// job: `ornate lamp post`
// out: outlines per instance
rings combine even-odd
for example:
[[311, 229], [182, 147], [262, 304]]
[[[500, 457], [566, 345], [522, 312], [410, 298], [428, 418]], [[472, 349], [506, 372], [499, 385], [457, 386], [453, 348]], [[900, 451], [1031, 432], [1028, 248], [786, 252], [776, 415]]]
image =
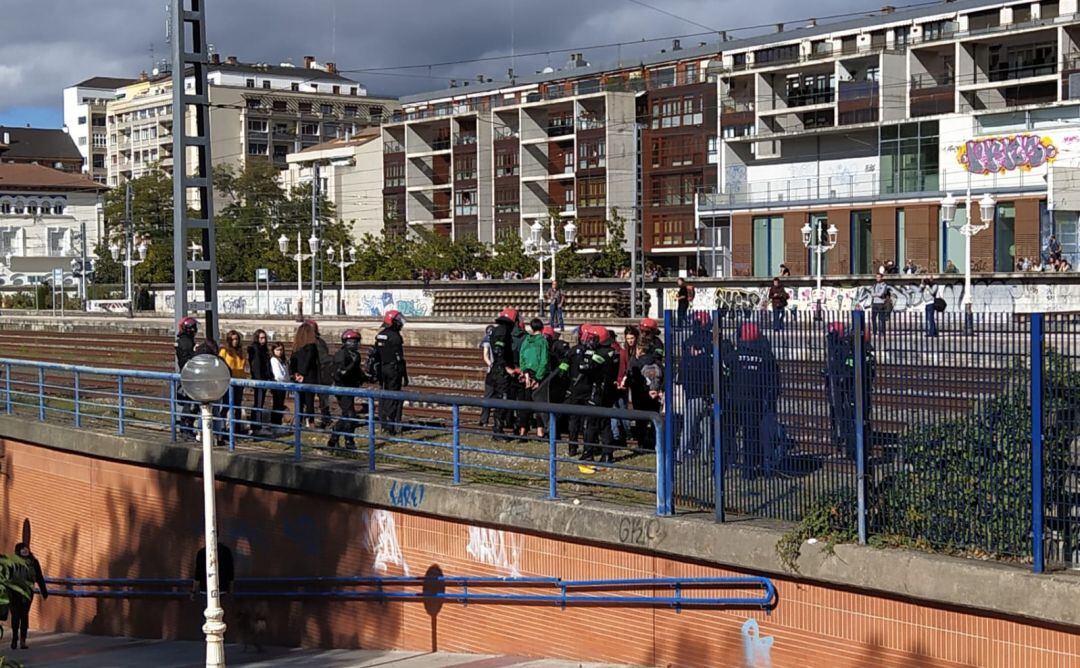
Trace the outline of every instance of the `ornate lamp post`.
[[[109, 247], [110, 254], [113, 260], [120, 262], [125, 269], [126, 296], [128, 303], [128, 317], [133, 317], [133, 268], [145, 261], [150, 242], [148, 238], [135, 239], [132, 234], [127, 237], [125, 260], [120, 261], [120, 246], [115, 242], [111, 243]], [[133, 245], [138, 254], [138, 259], [134, 258]]]
[[[312, 259], [312, 313], [315, 313], [315, 256], [318, 252], [319, 240], [313, 235], [308, 240], [310, 254], [303, 253], [303, 242], [298, 229], [296, 240], [296, 253], [292, 256], [297, 264], [297, 290], [296, 297], [298, 317], [298, 321], [303, 319], [303, 288], [302, 284], [303, 270], [303, 262], [308, 259]], [[289, 255], [289, 238], [283, 233], [278, 239], [279, 251], [288, 258]]]
[[544, 309], [543, 271], [545, 262], [550, 259], [552, 263], [552, 280], [556, 280], [555, 261], [556, 254], [574, 245], [576, 238], [577, 228], [573, 221], [568, 221], [563, 228], [565, 243], [559, 243], [556, 237], [554, 219], [549, 218], [550, 236], [546, 241], [543, 237], [543, 224], [537, 219], [530, 227], [530, 236], [524, 241], [524, 253], [529, 257], [534, 258], [538, 261], [539, 295], [538, 303], [540, 315], [543, 315]]
[[823, 255], [834, 248], [837, 243], [838, 231], [835, 225], [830, 225], [826, 230], [824, 226], [825, 221], [818, 220], [813, 228], [808, 221], [801, 229], [803, 244], [814, 256], [816, 260], [815, 274], [816, 280], [815, 305], [815, 320], [821, 319], [822, 303], [822, 267]]
[[[971, 191], [969, 185], [965, 199], [966, 210], [965, 223], [958, 228], [959, 233], [965, 237], [965, 285], [963, 301], [965, 317], [965, 334], [974, 335], [974, 329], [972, 307], [972, 277], [971, 244], [972, 237], [989, 227], [994, 218], [996, 206], [996, 200], [991, 194], [985, 193], [978, 201], [980, 212], [980, 224], [976, 225], [971, 223], [972, 201]], [[955, 225], [957, 212], [957, 199], [948, 193], [940, 202], [941, 208], [941, 220], [946, 225]]]
[[345, 315], [345, 304], [343, 295], [345, 279], [345, 269], [356, 262], [356, 252], [355, 248], [350, 248], [348, 252], [349, 259], [346, 261], [346, 254], [343, 249], [339, 246], [338, 252], [341, 258], [338, 262], [334, 263], [335, 253], [335, 249], [330, 245], [326, 250], [327, 257], [330, 264], [338, 266], [340, 270], [340, 279], [338, 293], [339, 315]]

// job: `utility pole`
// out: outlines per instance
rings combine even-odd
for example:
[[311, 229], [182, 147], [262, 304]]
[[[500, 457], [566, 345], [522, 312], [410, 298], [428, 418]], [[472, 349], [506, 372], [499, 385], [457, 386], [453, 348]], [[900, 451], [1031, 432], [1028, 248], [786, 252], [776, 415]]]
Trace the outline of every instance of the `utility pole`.
[[80, 281], [83, 312], [88, 310], [87, 261], [87, 234], [85, 221], [81, 221], [80, 226], [81, 252]]
[[126, 296], [128, 303], [129, 318], [133, 318], [133, 292], [132, 285], [133, 271], [132, 258], [133, 260], [132, 199], [133, 196], [131, 182], [127, 180], [125, 192], [125, 251], [124, 274], [126, 286]]
[[317, 301], [316, 271], [319, 249], [318, 245], [320, 224], [319, 215], [320, 166], [316, 162], [313, 166], [311, 210], [312, 234], [311, 238], [315, 240], [310, 249], [312, 254], [311, 277], [311, 314], [322, 313], [321, 299]]

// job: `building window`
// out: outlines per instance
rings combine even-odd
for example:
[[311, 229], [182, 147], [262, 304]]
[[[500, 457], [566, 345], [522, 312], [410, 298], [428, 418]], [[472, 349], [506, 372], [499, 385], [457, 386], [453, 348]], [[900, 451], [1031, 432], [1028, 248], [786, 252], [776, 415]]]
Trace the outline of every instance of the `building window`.
[[358, 117], [359, 113], [358, 107], [355, 105], [344, 105], [344, 116], [348, 118], [353, 118]]
[[460, 216], [473, 216], [477, 215], [477, 195], [476, 190], [463, 190], [455, 192], [455, 215]]
[[79, 116], [78, 119], [78, 125], [85, 125], [87, 122], [87, 117], [85, 116]]
[[262, 83], [262, 88], [265, 89], [271, 89], [271, 81], [269, 80], [263, 80]]
[[943, 39], [952, 35], [955, 31], [955, 26], [951, 21], [943, 20], [923, 24], [922, 29], [923, 41], [933, 41]]
[[323, 115], [332, 115], [333, 111], [333, 108], [331, 104], [320, 104], [320, 113]]
[[405, 184], [405, 163], [395, 163], [385, 165], [385, 176], [384, 187], [390, 188], [397, 187], [403, 187]]
[[65, 205], [59, 202], [55, 202], [52, 207], [52, 214], [59, 216], [64, 215], [65, 209]]
[[6, 228], [0, 228], [0, 256], [12, 255], [16, 254], [16, 244], [17, 228], [11, 227]]
[[514, 176], [518, 174], [518, 156], [516, 151], [501, 151], [495, 153], [495, 177], [501, 177]]
[[606, 141], [600, 138], [599, 140], [581, 141], [578, 146], [578, 169], [602, 168], [606, 166]]
[[709, 136], [707, 142], [707, 160], [708, 164], [718, 164], [718, 138], [715, 136]]
[[105, 160], [105, 156], [101, 155], [94, 155], [92, 161], [92, 165], [94, 169], [105, 169], [106, 165]]
[[697, 63], [689, 63], [685, 65], [684, 77], [683, 84], [693, 84], [698, 83], [699, 77], [699, 68]]
[[305, 135], [314, 136], [319, 135], [319, 125], [316, 123], [303, 123], [301, 126], [301, 134]]
[[350, 92], [348, 93], [352, 96], [356, 96], [358, 93], [358, 88], [354, 86], [355, 87], [350, 87]]
[[78, 140], [78, 144], [81, 146], [86, 146], [87, 144], [87, 138], [85, 137], [79, 137]]
[[261, 106], [261, 101], [256, 98], [247, 98], [246, 101], [246, 109], [259, 109]]
[[54, 257], [63, 256], [67, 249], [67, 231], [63, 228], [49, 228], [47, 234], [48, 255]]
[[850, 220], [851, 232], [850, 236], [851, 250], [850, 255], [851, 265], [850, 270], [852, 274], [874, 274], [877, 269], [873, 255], [871, 211], [852, 211]]
[[896, 217], [896, 262], [898, 267], [903, 268], [907, 261], [906, 250], [906, 218], [904, 208], [898, 208], [895, 215]]
[[[810, 213], [808, 221], [813, 232], [816, 233], [816, 238], [812, 240], [821, 245], [827, 244], [828, 240], [828, 235], [827, 230], [829, 225], [826, 213]], [[819, 254], [807, 249], [808, 259], [807, 265], [811, 276], [815, 276], [819, 273], [817, 264], [820, 260], [821, 266], [820, 271], [821, 275], [827, 274], [828, 268], [828, 253]]]
[[266, 143], [258, 142], [248, 143], [248, 155], [267, 155], [268, 146]]
[[338, 135], [338, 128], [339, 126], [335, 123], [323, 123], [322, 135], [325, 137], [331, 137], [336, 138]]
[[703, 124], [703, 95], [697, 95], [680, 98], [671, 98], [653, 101], [652, 105], [651, 124], [652, 129], [657, 129], [699, 125]]
[[300, 84], [295, 82], [290, 84], [290, 90], [293, 92], [299, 92], [300, 88]]
[[476, 180], [476, 166], [477, 164], [475, 155], [462, 155], [455, 158], [454, 162], [455, 172], [455, 181]]
[[939, 141], [937, 120], [889, 126], [883, 126], [880, 130], [879, 146], [880, 164], [880, 191], [884, 194], [928, 192], [937, 192], [939, 185]]
[[507, 214], [516, 213], [520, 210], [518, 190], [515, 186], [510, 188], [496, 188], [494, 197], [496, 214]]
[[255, 88], [256, 86], [256, 82], [254, 78], [249, 78], [245, 80], [245, 84], [247, 88]]
[[650, 84], [650, 88], [657, 89], [673, 86], [675, 83], [675, 67], [671, 67], [652, 71], [649, 76]]
[[784, 263], [784, 239], [783, 216], [760, 216], [753, 218], [753, 275], [759, 277], [767, 277], [779, 275], [780, 265]]
[[699, 174], [677, 174], [665, 176], [655, 176], [650, 179], [650, 184], [649, 204], [654, 207], [669, 206], [691, 206], [694, 202], [694, 195], [700, 188], [703, 177]]
[[383, 108], [380, 106], [372, 106], [368, 108], [369, 119], [373, 123], [380, 123], [382, 118], [383, 112]]
[[692, 216], [678, 215], [656, 216], [653, 220], [653, 245], [666, 247], [691, 245], [695, 241], [693, 220]]
[[287, 102], [282, 100], [275, 100], [272, 104], [273, 110], [279, 112], [283, 112], [287, 111]]
[[268, 124], [266, 120], [262, 119], [250, 119], [248, 122], [248, 131], [256, 133], [266, 133], [268, 128]]
[[[602, 178], [598, 179], [580, 179], [578, 182], [578, 206], [585, 208], [606, 208], [606, 180]], [[573, 193], [569, 189], [567, 193]]]
[[994, 265], [993, 270], [999, 272], [1008, 272], [1015, 271], [1016, 260], [1015, 253], [1015, 233], [1016, 211], [1014, 202], [998, 202], [996, 209], [996, 213], [994, 221]]

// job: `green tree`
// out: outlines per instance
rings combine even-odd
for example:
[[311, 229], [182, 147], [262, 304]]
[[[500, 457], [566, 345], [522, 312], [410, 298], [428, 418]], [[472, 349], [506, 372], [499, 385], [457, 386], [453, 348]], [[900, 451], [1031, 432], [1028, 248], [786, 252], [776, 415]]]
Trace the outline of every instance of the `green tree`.
[[620, 271], [630, 267], [630, 256], [626, 249], [625, 220], [619, 213], [617, 207], [612, 207], [611, 216], [606, 223], [607, 229], [607, 240], [600, 253], [592, 259], [592, 272], [594, 276], [603, 277], [616, 277]]
[[[171, 282], [173, 278], [172, 267], [172, 255], [173, 205], [171, 176], [156, 166], [148, 173], [130, 182], [132, 192], [130, 230], [134, 239], [141, 239], [148, 243], [146, 260], [134, 268], [133, 274], [136, 286], [156, 282]], [[119, 261], [126, 258], [126, 239], [129, 231], [126, 213], [126, 187], [119, 187], [107, 192], [104, 202], [104, 236], [95, 251], [98, 258], [96, 283], [122, 282], [122, 265], [112, 260], [110, 246], [115, 245], [119, 250]], [[131, 245], [137, 258], [137, 241]]]
[[520, 236], [510, 231], [499, 236], [494, 245], [492, 257], [488, 263], [488, 271], [494, 278], [501, 278], [506, 271], [518, 272], [525, 276], [530, 276], [536, 273], [538, 265], [536, 260], [525, 255], [523, 245]]
[[389, 237], [383, 232], [377, 236], [367, 233], [362, 238], [357, 247], [356, 261], [347, 271], [348, 280], [381, 281], [406, 280], [412, 277], [414, 257], [416, 242], [405, 236], [398, 237], [394, 236]]

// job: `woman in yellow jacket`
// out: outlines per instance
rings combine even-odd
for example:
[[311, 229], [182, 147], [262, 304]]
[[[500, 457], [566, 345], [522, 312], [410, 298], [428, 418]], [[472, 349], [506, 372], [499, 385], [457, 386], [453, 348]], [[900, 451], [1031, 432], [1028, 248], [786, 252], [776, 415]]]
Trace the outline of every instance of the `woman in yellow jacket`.
[[[249, 366], [246, 351], [242, 343], [242, 338], [239, 332], [231, 329], [226, 335], [224, 344], [220, 349], [218, 353], [229, 368], [233, 378], [246, 378], [250, 377]], [[238, 434], [247, 432], [246, 425], [242, 423], [242, 412], [244, 388], [233, 385], [231, 389], [233, 411], [232, 418], [237, 422], [235, 430]], [[222, 414], [227, 415], [227, 407]]]

